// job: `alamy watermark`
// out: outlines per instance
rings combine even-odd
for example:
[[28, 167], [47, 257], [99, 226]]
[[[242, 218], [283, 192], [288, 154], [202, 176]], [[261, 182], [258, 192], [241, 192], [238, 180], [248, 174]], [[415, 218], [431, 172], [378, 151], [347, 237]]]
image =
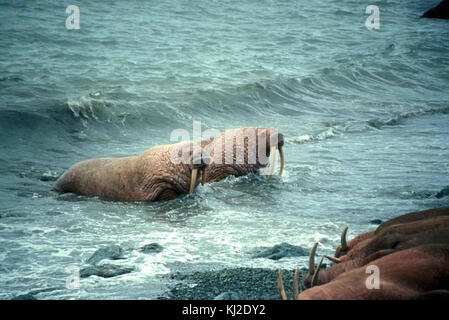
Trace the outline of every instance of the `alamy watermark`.
[[378, 6], [374, 5], [369, 5], [368, 7], [367, 5], [365, 12], [366, 14], [370, 14], [371, 15], [366, 18], [365, 25], [368, 30], [371, 30], [376, 29], [376, 30], [380, 29], [380, 11]]
[[368, 265], [365, 270], [365, 273], [370, 275], [366, 280], [365, 282], [366, 288], [370, 290], [375, 289], [380, 289], [380, 271], [378, 266], [374, 265]]
[[73, 30], [73, 29], [77, 30], [80, 29], [80, 11], [78, 6], [74, 5], [69, 5], [66, 9], [66, 14], [70, 15], [66, 18], [65, 25], [68, 30]]
[[67, 273], [71, 274], [67, 277], [65, 286], [67, 289], [74, 290], [79, 289], [80, 285], [80, 269], [76, 266], [69, 266], [65, 268], [66, 273]]

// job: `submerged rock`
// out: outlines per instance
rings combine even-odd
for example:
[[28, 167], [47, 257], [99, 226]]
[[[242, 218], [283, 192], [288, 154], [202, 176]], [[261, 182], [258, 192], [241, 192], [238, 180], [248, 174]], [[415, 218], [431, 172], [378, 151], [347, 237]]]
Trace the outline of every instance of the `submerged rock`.
[[383, 221], [379, 219], [374, 219], [369, 222], [372, 224], [380, 225]]
[[37, 300], [33, 295], [29, 294], [22, 294], [24, 295], [19, 295], [12, 298], [11, 300]]
[[435, 197], [439, 199], [444, 197], [449, 196], [449, 186], [448, 186], [444, 188], [435, 195]]
[[104, 259], [108, 259], [112, 260], [123, 259], [124, 253], [124, 251], [120, 246], [116, 245], [109, 245], [109, 246], [99, 249], [87, 260], [87, 263], [94, 265], [95, 265]]
[[48, 174], [44, 174], [40, 177], [40, 181], [48, 182], [49, 181], [56, 181], [58, 178], [58, 176], [53, 176]]
[[11, 299], [12, 300], [38, 300], [36, 297], [38, 294], [46, 292], [51, 292], [57, 290], [64, 290], [67, 288], [61, 287], [49, 287], [47, 288], [36, 289], [31, 291], [30, 291], [27, 293], [16, 296]]
[[309, 256], [309, 250], [304, 248], [300, 246], [295, 246], [288, 243], [282, 243], [269, 248], [263, 248], [254, 254], [251, 258], [265, 258], [273, 260], [278, 260], [284, 257], [303, 256]]
[[241, 300], [241, 298], [239, 294], [233, 291], [228, 291], [220, 294], [213, 298], [213, 300]]
[[144, 245], [144, 246], [140, 248], [140, 252], [145, 253], [158, 253], [162, 251], [163, 251], [163, 247], [157, 243], [149, 243], [151, 244]]
[[449, 0], [443, 0], [440, 4], [424, 13], [422, 17], [430, 18], [449, 19]]
[[120, 275], [129, 273], [135, 270], [135, 268], [133, 267], [122, 266], [109, 264], [103, 264], [105, 265], [95, 266], [90, 266], [85, 268], [80, 271], [80, 277], [82, 278], [86, 278], [90, 276], [95, 275], [100, 277], [107, 278], [118, 276]]

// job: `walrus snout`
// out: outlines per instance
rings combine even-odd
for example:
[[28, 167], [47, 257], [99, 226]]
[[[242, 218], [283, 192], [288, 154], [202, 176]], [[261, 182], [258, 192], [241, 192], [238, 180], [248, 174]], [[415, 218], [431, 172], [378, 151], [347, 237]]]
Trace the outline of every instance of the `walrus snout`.
[[198, 174], [198, 172], [200, 172], [202, 176], [201, 183], [203, 186], [206, 182], [207, 176], [207, 169], [209, 166], [211, 162], [211, 158], [203, 151], [201, 151], [193, 156], [192, 159], [192, 168], [190, 186], [189, 192], [191, 195], [194, 191], [196, 186], [196, 182]]

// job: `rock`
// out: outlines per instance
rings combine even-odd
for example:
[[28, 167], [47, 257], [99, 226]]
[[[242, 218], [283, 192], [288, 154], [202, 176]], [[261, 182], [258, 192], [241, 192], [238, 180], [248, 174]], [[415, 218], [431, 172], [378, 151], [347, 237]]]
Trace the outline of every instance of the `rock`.
[[443, 0], [440, 4], [424, 13], [422, 17], [430, 18], [449, 19], [449, 0]]
[[448, 186], [444, 188], [435, 195], [436, 198], [440, 199], [444, 197], [449, 196], [449, 186]]
[[129, 273], [135, 270], [135, 268], [134, 267], [130, 267], [108, 264], [103, 264], [105, 265], [95, 266], [90, 266], [85, 268], [80, 271], [80, 277], [82, 278], [86, 278], [93, 275], [96, 275], [100, 277], [107, 278], [118, 276], [120, 275]]
[[65, 287], [49, 287], [47, 288], [43, 288], [30, 291], [28, 293], [16, 296], [11, 299], [12, 300], [38, 300], [35, 296], [41, 293], [45, 292], [49, 292], [57, 290], [65, 290]]
[[239, 294], [233, 291], [226, 291], [228, 292], [224, 292], [213, 298], [213, 300], [241, 300]]
[[284, 257], [303, 256], [309, 256], [309, 250], [304, 248], [300, 246], [296, 246], [286, 243], [282, 243], [269, 248], [263, 248], [254, 254], [251, 258], [265, 258], [273, 260], [278, 260]]
[[109, 246], [99, 249], [87, 260], [87, 263], [94, 265], [95, 265], [104, 259], [108, 259], [113, 260], [122, 259], [124, 255], [124, 251], [120, 246], [116, 245], [109, 245]]
[[383, 221], [379, 219], [374, 219], [369, 222], [372, 224], [380, 225]]
[[44, 181], [46, 182], [51, 181], [55, 181], [59, 178], [57, 177], [46, 174], [44, 174], [40, 177], [40, 181]]
[[15, 297], [14, 297], [10, 300], [37, 300], [33, 295], [29, 294], [22, 294], [24, 295], [19, 295]]
[[163, 249], [163, 247], [157, 243], [149, 243], [151, 244], [144, 245], [144, 246], [140, 248], [140, 252], [145, 253], [158, 253], [162, 251]]

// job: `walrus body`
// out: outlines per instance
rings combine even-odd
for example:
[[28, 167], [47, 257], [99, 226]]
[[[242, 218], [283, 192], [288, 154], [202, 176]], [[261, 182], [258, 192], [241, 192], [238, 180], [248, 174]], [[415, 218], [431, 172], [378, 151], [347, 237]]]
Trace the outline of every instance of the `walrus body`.
[[[262, 146], [266, 156], [270, 156], [273, 140], [280, 149], [283, 143], [283, 137], [276, 130], [261, 128], [243, 128], [241, 129], [229, 130], [215, 137], [197, 143], [189, 142], [183, 142], [171, 145], [157, 146], [149, 149], [139, 156], [134, 156], [118, 158], [105, 158], [91, 159], [78, 163], [73, 166], [59, 178], [53, 190], [63, 193], [74, 193], [83, 195], [96, 196], [119, 201], [153, 201], [170, 200], [182, 194], [190, 192], [198, 185], [200, 176], [203, 176], [202, 183], [218, 181], [230, 175], [239, 176], [256, 172], [267, 164], [257, 158], [253, 164], [249, 161], [251, 150], [259, 150]], [[184, 161], [176, 161], [181, 154], [185, 154]], [[226, 151], [231, 153], [231, 164], [227, 159]], [[257, 138], [252, 140], [244, 139], [252, 134]], [[193, 159], [199, 155], [199, 161], [196, 165]], [[236, 159], [240, 157], [244, 160], [239, 163]], [[243, 144], [236, 143], [242, 137]], [[262, 135], [268, 138], [262, 139]], [[251, 141], [256, 144], [252, 146]]]
[[[318, 243], [314, 245], [310, 253], [309, 262], [309, 273], [302, 278], [301, 285], [304, 291], [298, 298], [324, 299], [328, 298], [337, 299], [421, 299], [441, 296], [448, 297], [449, 289], [449, 274], [447, 266], [449, 259], [449, 207], [407, 213], [389, 220], [380, 225], [376, 230], [362, 234], [347, 243], [346, 238], [347, 227], [344, 228], [341, 238], [341, 256], [335, 257], [323, 255], [315, 268], [315, 256]], [[367, 277], [366, 267], [375, 265], [379, 268], [382, 284], [386, 285], [385, 290], [367, 290], [364, 283]], [[324, 257], [336, 263], [324, 270], [320, 270]], [[417, 253], [422, 253], [425, 258], [420, 266]], [[395, 293], [401, 288], [406, 290], [402, 296]], [[445, 254], [441, 255], [441, 250], [437, 246], [445, 246]], [[416, 290], [418, 283], [422, 283], [426, 286]], [[434, 280], [427, 276], [434, 275]], [[407, 272], [413, 269], [413, 274]], [[444, 289], [448, 292], [438, 292]], [[401, 265], [400, 269], [395, 268]]]
[[179, 186], [179, 193], [186, 193], [189, 187], [183, 188], [184, 184], [176, 184], [172, 177], [176, 176], [180, 180], [190, 180], [190, 170], [181, 165], [177, 166], [167, 166], [162, 164], [164, 160], [168, 161], [168, 146], [158, 146], [148, 150], [139, 156], [134, 156], [119, 158], [102, 158], [86, 160], [76, 164], [60, 177], [53, 190], [64, 193], [73, 193], [91, 196], [93, 195], [114, 200], [123, 201], [136, 201], [140, 200], [147, 201], [168, 200], [176, 197], [176, 191], [175, 186]]

